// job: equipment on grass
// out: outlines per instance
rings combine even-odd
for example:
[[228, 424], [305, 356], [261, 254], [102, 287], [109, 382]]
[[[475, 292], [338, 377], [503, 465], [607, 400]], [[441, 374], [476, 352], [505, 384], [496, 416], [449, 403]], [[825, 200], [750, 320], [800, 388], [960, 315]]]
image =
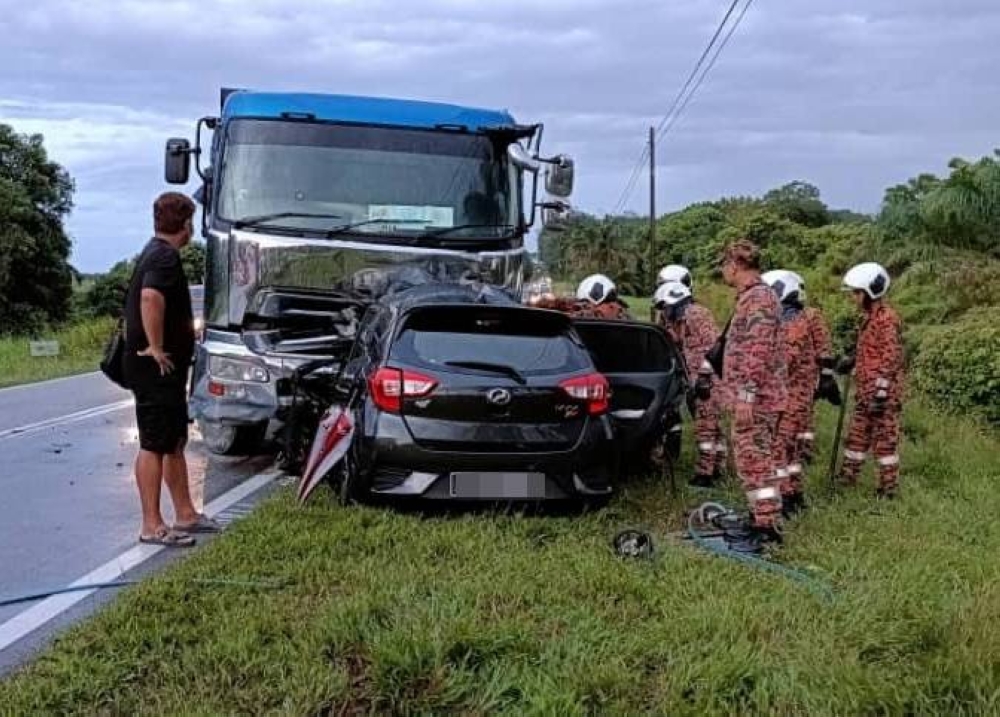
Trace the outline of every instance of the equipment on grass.
[[618, 533], [613, 540], [614, 551], [621, 557], [640, 558], [646, 559], [652, 556], [654, 549], [652, 538], [648, 533], [635, 529], [627, 529]]
[[[759, 555], [733, 549], [733, 542], [752, 532], [744, 516], [718, 502], [705, 502], [688, 515], [687, 532], [678, 537], [692, 541], [697, 546], [710, 553], [735, 560], [751, 567], [759, 568], [783, 576], [801, 584], [819, 597], [831, 601], [834, 597], [834, 591], [826, 582], [801, 571], [775, 563]], [[613, 541], [614, 551], [621, 557], [649, 559], [653, 557], [653, 539], [649, 531], [631, 528], [623, 530], [616, 535]]]

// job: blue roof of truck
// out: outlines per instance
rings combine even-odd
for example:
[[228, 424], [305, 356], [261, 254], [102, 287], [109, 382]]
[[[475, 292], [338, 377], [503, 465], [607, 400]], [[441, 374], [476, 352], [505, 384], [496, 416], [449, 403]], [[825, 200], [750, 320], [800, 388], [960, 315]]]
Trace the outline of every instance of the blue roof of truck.
[[313, 115], [317, 120], [422, 128], [431, 129], [444, 125], [463, 126], [470, 130], [517, 127], [514, 119], [506, 110], [493, 110], [432, 102], [344, 95], [300, 93], [279, 93], [248, 91], [235, 91], [227, 97], [223, 110], [223, 120], [236, 117], [279, 118], [288, 113]]

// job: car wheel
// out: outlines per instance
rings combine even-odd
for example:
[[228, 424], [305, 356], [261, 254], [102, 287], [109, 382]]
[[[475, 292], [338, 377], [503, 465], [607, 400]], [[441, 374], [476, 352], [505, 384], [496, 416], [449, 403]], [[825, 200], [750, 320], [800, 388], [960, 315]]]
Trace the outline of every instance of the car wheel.
[[354, 461], [350, 452], [345, 457], [339, 468], [329, 479], [336, 494], [339, 503], [344, 506], [356, 504], [363, 502], [365, 490]]
[[198, 420], [198, 425], [206, 448], [212, 453], [218, 455], [245, 455], [257, 452], [266, 435], [267, 421], [248, 426], [230, 426], [215, 422]]

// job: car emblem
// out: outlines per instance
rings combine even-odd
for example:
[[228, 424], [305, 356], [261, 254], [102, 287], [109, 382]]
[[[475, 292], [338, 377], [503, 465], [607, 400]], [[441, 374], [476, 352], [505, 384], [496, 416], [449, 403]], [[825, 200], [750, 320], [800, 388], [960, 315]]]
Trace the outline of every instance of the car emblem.
[[487, 391], [486, 398], [489, 403], [496, 406], [505, 406], [509, 404], [511, 400], [511, 394], [508, 390], [501, 388], [494, 388]]

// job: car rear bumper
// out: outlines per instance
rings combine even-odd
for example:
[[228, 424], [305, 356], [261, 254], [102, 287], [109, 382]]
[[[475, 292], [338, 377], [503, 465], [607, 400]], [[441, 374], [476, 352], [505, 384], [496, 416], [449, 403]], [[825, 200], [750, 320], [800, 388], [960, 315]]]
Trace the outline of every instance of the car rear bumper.
[[471, 501], [544, 501], [603, 497], [612, 494], [617, 464], [616, 448], [611, 425], [606, 418], [589, 420], [576, 445], [567, 451], [527, 453], [505, 452], [476, 453], [428, 450], [414, 443], [401, 419], [391, 414], [379, 414], [367, 438], [362, 438], [362, 454], [372, 458], [368, 475], [370, 494], [387, 498]]

